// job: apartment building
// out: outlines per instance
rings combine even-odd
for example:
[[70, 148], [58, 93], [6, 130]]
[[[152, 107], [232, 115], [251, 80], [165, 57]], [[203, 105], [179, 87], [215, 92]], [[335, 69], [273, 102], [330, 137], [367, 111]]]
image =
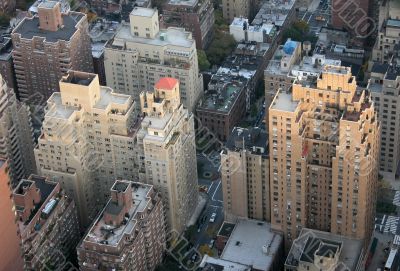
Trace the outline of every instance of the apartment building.
[[131, 95], [137, 103], [137, 110], [140, 111], [140, 102], [139, 96], [142, 91], [151, 89], [160, 78], [167, 77], [172, 77], [180, 80], [180, 94], [183, 105], [192, 113], [198, 100], [203, 93], [202, 76], [199, 72], [196, 47], [196, 43], [191, 33], [186, 31], [182, 28], [170, 27], [166, 29], [160, 29], [157, 10], [146, 8], [135, 7], [130, 15], [130, 23], [123, 23], [121, 27], [116, 34], [113, 40], [109, 42], [105, 51], [105, 68], [107, 84], [118, 92]]
[[259, 4], [260, 1], [256, 0], [222, 0], [223, 18], [230, 24], [236, 16], [237, 17], [241, 17], [248, 18], [251, 20], [253, 19], [258, 10]]
[[16, 78], [13, 65], [12, 54], [12, 50], [13, 48], [11, 38], [0, 36], [0, 73], [7, 84], [10, 88], [14, 89], [15, 93], [18, 94], [16, 80]]
[[33, 150], [34, 148], [34, 143], [29, 108], [18, 101], [12, 89], [7, 86], [1, 75], [0, 76], [0, 157], [4, 157], [8, 159], [8, 174], [11, 181], [11, 186], [14, 187], [19, 183], [20, 179], [36, 172], [36, 168]]
[[361, 240], [350, 238], [339, 235], [321, 231], [303, 228], [298, 238], [293, 243], [285, 262], [285, 271], [304, 271], [309, 270], [313, 271], [326, 270], [337, 270], [360, 271], [365, 270], [365, 251]]
[[86, 271], [93, 270], [150, 271], [155, 269], [157, 265], [161, 263], [164, 252], [165, 238], [166, 238], [164, 224], [162, 199], [159, 194], [152, 185], [122, 180], [118, 180], [113, 185], [111, 189], [111, 197], [82, 240], [77, 248], [80, 270]]
[[8, 175], [9, 171], [7, 160], [3, 158], [0, 158], [0, 204], [1, 208], [0, 217], [0, 236], [1, 240], [0, 253], [0, 270], [3, 271], [11, 270], [20, 271], [24, 270], [23, 265], [22, 253], [20, 243], [20, 239], [18, 235], [18, 228], [15, 213], [16, 209], [12, 197], [12, 190], [10, 180]]
[[188, 31], [192, 32], [194, 38], [196, 42], [196, 49], [206, 49], [212, 40], [214, 29], [214, 24], [215, 20], [213, 3], [209, 0], [192, 0], [188, 1], [184, 0], [171, 0], [163, 6], [162, 21], [161, 21], [163, 28], [170, 27], [181, 27]]
[[38, 14], [32, 17], [26, 17], [15, 27], [12, 33], [14, 67], [17, 79], [19, 97], [21, 101], [31, 104], [44, 104], [54, 91], [59, 91], [59, 85], [58, 83], [62, 76], [66, 74], [68, 70], [78, 70], [88, 72], [92, 71], [92, 63], [90, 39], [88, 32], [87, 16], [83, 13], [75, 12], [61, 13], [61, 3], [53, 1], [46, 1], [38, 5]]
[[233, 128], [238, 125], [241, 120], [245, 116], [247, 104], [251, 104], [249, 100], [247, 103], [248, 83], [248, 79], [240, 76], [232, 76], [228, 74], [214, 74], [211, 78], [208, 88], [205, 94], [199, 102], [196, 111], [197, 117], [201, 124], [198, 134], [210, 133], [221, 141], [225, 142], [228, 138]]
[[39, 270], [55, 268], [60, 268], [66, 264], [66, 259], [75, 254], [75, 249], [80, 237], [78, 219], [76, 207], [72, 198], [68, 197], [62, 189], [59, 183], [53, 182], [47, 178], [34, 175], [30, 175], [28, 179], [22, 179], [13, 192], [13, 198], [15, 203], [19, 232], [22, 244], [23, 257], [24, 261], [24, 270]]
[[376, 113], [381, 124], [381, 144], [379, 169], [382, 174], [388, 179], [394, 180], [399, 174], [400, 150], [399, 142], [400, 138], [399, 113], [397, 109], [397, 103], [400, 101], [399, 96], [400, 68], [397, 64], [400, 59], [400, 49], [397, 45], [388, 64], [376, 62], [372, 66], [370, 78], [368, 82], [367, 88], [370, 92], [374, 101]]
[[255, 219], [263, 221], [270, 221], [269, 165], [268, 148], [268, 138], [267, 133], [259, 128], [250, 128], [250, 129], [235, 127], [227, 141], [224, 149], [221, 153], [221, 175], [225, 220], [234, 222], [239, 218], [246, 218]]
[[70, 71], [60, 80], [60, 92], [56, 92], [48, 99], [41, 135], [34, 151], [38, 172], [42, 176], [48, 176], [60, 183], [68, 195], [72, 197], [77, 205], [82, 229], [90, 223], [108, 200], [108, 192], [115, 179], [128, 178], [132, 180], [138, 180], [139, 164], [139, 151], [135, 149], [136, 135], [139, 123], [134, 113], [134, 103], [131, 96], [116, 93], [110, 88], [99, 85], [98, 76], [94, 74], [74, 71]]
[[145, 178], [146, 182], [154, 186], [160, 193], [163, 199], [165, 220], [167, 225], [167, 231], [175, 231], [181, 234], [193, 214], [198, 202], [197, 175], [196, 150], [194, 124], [194, 117], [183, 106], [180, 100], [180, 93], [179, 80], [172, 78], [162, 78], [154, 85], [154, 91], [141, 92], [140, 97], [140, 102], [144, 118], [141, 124], [141, 129], [138, 133], [138, 144], [143, 150], [143, 160], [145, 171]]
[[271, 202], [271, 222], [273, 230], [284, 232], [287, 250], [303, 227], [326, 231], [352, 238], [363, 239], [367, 245], [372, 232], [375, 212], [380, 142], [380, 126], [374, 108], [374, 104], [368, 91], [357, 89], [356, 81], [348, 67], [326, 65], [318, 76], [295, 80], [291, 92], [279, 91], [272, 102], [269, 111], [270, 180]]

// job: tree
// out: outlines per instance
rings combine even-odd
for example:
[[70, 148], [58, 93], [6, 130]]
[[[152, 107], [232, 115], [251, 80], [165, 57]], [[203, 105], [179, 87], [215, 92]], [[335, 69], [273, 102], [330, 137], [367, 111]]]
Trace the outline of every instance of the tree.
[[211, 65], [207, 58], [205, 51], [201, 50], [197, 50], [198, 60], [198, 64], [200, 71], [204, 71], [209, 69]]
[[228, 33], [221, 31], [216, 31], [214, 40], [212, 42], [206, 53], [208, 57], [208, 61], [213, 65], [217, 65], [221, 64], [226, 57], [232, 52], [236, 45], [236, 41], [234, 40], [233, 36]]
[[4, 13], [0, 13], [0, 26], [6, 27], [9, 26], [10, 20], [11, 19], [9, 15]]
[[214, 253], [210, 247], [206, 244], [202, 245], [199, 248], [199, 252], [203, 255], [208, 254], [206, 255], [213, 256], [214, 254]]

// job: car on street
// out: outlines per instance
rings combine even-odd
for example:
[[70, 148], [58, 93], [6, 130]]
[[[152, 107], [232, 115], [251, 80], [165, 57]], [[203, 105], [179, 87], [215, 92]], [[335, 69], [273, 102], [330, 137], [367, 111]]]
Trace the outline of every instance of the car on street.
[[212, 212], [209, 222], [211, 222], [211, 223], [215, 222], [215, 219], [217, 214], [214, 212], [213, 214]]
[[216, 240], [212, 239], [209, 244], [209, 248], [213, 248], [215, 241]]

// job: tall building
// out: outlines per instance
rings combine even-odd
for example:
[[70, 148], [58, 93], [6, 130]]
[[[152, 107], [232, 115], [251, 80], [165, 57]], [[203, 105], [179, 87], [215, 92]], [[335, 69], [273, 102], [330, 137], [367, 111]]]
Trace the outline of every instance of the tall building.
[[291, 93], [280, 91], [273, 100], [269, 110], [270, 181], [271, 199], [271, 221], [273, 229], [285, 233], [286, 249], [298, 235], [303, 227], [326, 231], [352, 238], [364, 239], [366, 245], [372, 233], [375, 213], [380, 141], [380, 127], [369, 92], [364, 90], [357, 89], [356, 80], [347, 67], [326, 65], [317, 77], [309, 77], [305, 79], [296, 79], [293, 84]]
[[68, 195], [72, 196], [78, 208], [81, 226], [86, 226], [96, 217], [97, 213], [108, 200], [108, 192], [115, 179], [128, 178], [132, 180], [138, 180], [139, 154], [134, 148], [138, 123], [133, 113], [135, 104], [129, 95], [113, 93], [113, 89], [99, 85], [98, 75], [74, 71], [70, 71], [60, 80], [60, 92], [55, 92], [48, 100], [41, 136], [39, 137], [37, 146], [34, 151], [39, 174], [43, 176], [48, 176], [61, 183]]
[[215, 20], [213, 2], [209, 0], [200, 1], [198, 0], [185, 1], [181, 0], [171, 0], [165, 4], [163, 8], [162, 19], [162, 23], [164, 27], [180, 27], [184, 28], [188, 31], [192, 32], [195, 40], [197, 49], [204, 49], [211, 43], [214, 30], [214, 24]]
[[11, 34], [14, 48], [13, 53], [14, 66], [17, 79], [19, 97], [21, 100], [30, 104], [44, 104], [54, 91], [58, 91], [60, 87], [58, 83], [62, 76], [66, 74], [68, 70], [76, 70], [88, 72], [92, 71], [92, 61], [90, 39], [88, 32], [88, 27], [87, 18], [85, 14], [77, 12], [70, 12], [66, 14], [61, 13], [61, 7], [60, 2], [48, 1], [41, 3], [38, 7], [38, 14], [32, 17], [27, 17], [18, 24]]
[[191, 33], [186, 31], [182, 28], [176, 28], [172, 27], [165, 29], [159, 29], [158, 11], [152, 9], [135, 7], [130, 15], [130, 23], [124, 23], [118, 31], [112, 41], [110, 41], [105, 51], [105, 68], [107, 84], [118, 92], [131, 95], [137, 103], [137, 109], [140, 110], [139, 103], [139, 94], [144, 90], [151, 89], [158, 80], [163, 77], [171, 77], [176, 78], [180, 81], [181, 89], [180, 95], [183, 105], [191, 112], [193, 111], [198, 99], [203, 92], [202, 76], [199, 72], [197, 56], [196, 45]]
[[235, 127], [227, 141], [225, 148], [221, 154], [221, 174], [223, 197], [225, 220], [235, 222], [237, 218], [248, 218], [266, 221], [270, 221], [269, 165], [268, 148], [268, 137], [265, 131], [258, 128], [247, 129], [243, 128]]
[[162, 260], [166, 238], [164, 224], [162, 200], [160, 196], [151, 185], [127, 181], [116, 181], [111, 189], [111, 197], [105, 207], [101, 212], [77, 248], [80, 270], [87, 271], [91, 270], [152, 271]]
[[253, 19], [258, 10], [259, 2], [261, 1], [255, 0], [222, 0], [223, 16], [224, 19], [229, 23], [231, 23], [234, 18], [237, 17], [241, 17], [248, 18], [251, 20]]
[[15, 92], [18, 93], [17, 89], [15, 72], [14, 69], [12, 55], [12, 50], [13, 48], [11, 38], [5, 37], [0, 37], [0, 73], [7, 84], [10, 88], [14, 89]]
[[396, 66], [400, 58], [400, 49], [398, 45], [392, 53], [392, 57], [389, 63], [383, 63], [375, 62], [372, 67], [369, 81], [367, 87], [371, 94], [374, 101], [376, 113], [381, 124], [381, 138], [380, 161], [379, 168], [384, 177], [390, 180], [395, 180], [400, 174], [399, 170], [400, 154], [400, 128], [399, 123], [400, 117], [400, 113], [397, 109], [397, 104], [400, 100], [400, 89], [399, 85], [400, 81], [400, 67]]
[[23, 267], [22, 253], [20, 245], [20, 239], [18, 235], [18, 228], [15, 214], [16, 210], [12, 198], [12, 191], [10, 181], [8, 174], [9, 168], [5, 159], [1, 158], [0, 161], [0, 206], [1, 210], [0, 215], [0, 236], [1, 240], [0, 253], [0, 270], [5, 271], [9, 270], [22, 271]]
[[30, 117], [30, 113], [28, 108], [17, 100], [15, 95], [12, 89], [8, 87], [0, 74], [0, 156], [8, 158], [9, 175], [13, 187], [17, 185], [21, 178], [29, 176], [32, 173], [36, 172], [36, 168], [33, 150], [34, 148], [34, 143]]
[[332, 26], [339, 29], [345, 29], [351, 33], [354, 38], [364, 40], [373, 30], [374, 32], [375, 23], [374, 19], [369, 16], [372, 11], [373, 4], [376, 0], [356, 0], [352, 1], [340, 0], [332, 0], [331, 10], [332, 18], [331, 17]]
[[13, 192], [13, 196], [15, 204], [18, 221], [19, 233], [21, 238], [24, 262], [24, 270], [41, 270], [54, 268], [57, 269], [57, 264], [65, 265], [65, 259], [75, 254], [75, 249], [80, 237], [77, 213], [75, 205], [72, 199], [65, 194], [58, 183], [53, 182], [46, 178], [34, 175], [30, 175], [28, 179], [22, 179]]
[[154, 85], [154, 91], [142, 92], [140, 95], [140, 102], [144, 118], [141, 125], [141, 129], [138, 133], [138, 143], [143, 149], [146, 182], [153, 185], [161, 193], [164, 203], [165, 217], [168, 231], [173, 230], [178, 232], [182, 232], [193, 214], [198, 202], [196, 153], [194, 123], [194, 119], [193, 115], [188, 113], [187, 109], [184, 109], [180, 99], [179, 81], [173, 78], [162, 78]]

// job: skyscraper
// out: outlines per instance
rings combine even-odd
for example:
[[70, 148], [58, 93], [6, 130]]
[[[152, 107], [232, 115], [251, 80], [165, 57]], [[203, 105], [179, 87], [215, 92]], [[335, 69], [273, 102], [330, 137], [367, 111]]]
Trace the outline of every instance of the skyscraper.
[[31, 17], [27, 17], [19, 23], [12, 33], [14, 69], [16, 74], [19, 96], [21, 100], [30, 104], [34, 104], [45, 103], [52, 93], [59, 90], [58, 83], [62, 76], [66, 74], [68, 70], [76, 70], [88, 72], [92, 71], [92, 62], [90, 38], [88, 34], [88, 26], [86, 14], [71, 11], [67, 14], [61, 14], [60, 2], [50, 1], [42, 2], [38, 7], [38, 15]]
[[198, 99], [203, 92], [202, 74], [199, 74], [196, 45], [191, 33], [182, 28], [176, 28], [172, 27], [165, 29], [159, 29], [158, 11], [152, 9], [135, 7], [130, 15], [130, 23], [123, 23], [112, 41], [110, 41], [105, 51], [105, 68], [107, 84], [118, 92], [131, 95], [137, 103], [137, 110], [140, 111], [139, 102], [139, 95], [141, 91], [151, 89], [158, 80], [163, 77], [171, 77], [176, 78], [180, 81], [181, 91], [180, 96], [183, 104], [189, 111], [193, 111]]
[[29, 110], [27, 107], [18, 101], [12, 89], [8, 87], [0, 74], [0, 156], [8, 159], [9, 176], [13, 186], [16, 186], [19, 182], [21, 178], [29, 176], [29, 174], [36, 172], [36, 168], [34, 160], [34, 156], [33, 152], [34, 144]]
[[115, 179], [129, 178], [131, 180], [138, 180], [139, 168], [139, 154], [134, 148], [138, 123], [133, 113], [134, 109], [134, 103], [131, 96], [127, 95], [114, 93], [112, 89], [99, 85], [98, 75], [74, 71], [70, 71], [60, 80], [60, 92], [56, 92], [49, 98], [41, 135], [38, 140], [38, 145], [34, 151], [39, 174], [43, 176], [48, 176], [61, 183], [67, 194], [73, 197], [78, 207], [81, 226], [86, 226], [96, 217], [97, 213], [107, 201], [109, 197], [109, 190], [113, 184]]
[[141, 92], [140, 97], [140, 102], [144, 118], [141, 125], [141, 129], [138, 133], [138, 144], [142, 146], [144, 160], [146, 181], [154, 186], [161, 194], [164, 202], [164, 206], [167, 225], [167, 230], [174, 230], [180, 233], [184, 228], [193, 214], [198, 202], [196, 153], [195, 141], [194, 120], [193, 115], [188, 113], [188, 110], [183, 108], [180, 98], [179, 81], [173, 78], [162, 78], [154, 85], [154, 91]]
[[20, 239], [18, 235], [18, 230], [15, 213], [15, 207], [12, 198], [12, 190], [10, 184], [10, 180], [8, 176], [8, 172], [9, 168], [5, 159], [1, 158], [0, 161], [0, 206], [1, 210], [0, 215], [0, 236], [1, 240], [0, 253], [0, 271], [6, 271], [8, 270], [23, 271], [23, 263], [20, 243]]
[[273, 100], [269, 110], [270, 177], [271, 189], [271, 221], [273, 229], [284, 232], [287, 246], [298, 236], [302, 228], [306, 227], [364, 240], [367, 245], [372, 232], [375, 212], [378, 173], [380, 134], [380, 127], [369, 92], [364, 90], [357, 89], [355, 78], [350, 72], [350, 68], [325, 65], [319, 76], [294, 80], [291, 93], [279, 91]]
[[114, 184], [111, 189], [111, 197], [105, 207], [101, 212], [77, 248], [80, 270], [87, 271], [93, 270], [150, 271], [154, 270], [161, 261], [164, 253], [165, 239], [165, 231], [162, 200], [158, 192], [150, 185], [135, 182], [118, 180]]
[[248, 218], [266, 221], [270, 221], [269, 165], [268, 148], [268, 137], [267, 133], [259, 128], [246, 129], [246, 128], [235, 127], [227, 141], [225, 148], [221, 154], [221, 174], [225, 219], [234, 223], [237, 218]]

